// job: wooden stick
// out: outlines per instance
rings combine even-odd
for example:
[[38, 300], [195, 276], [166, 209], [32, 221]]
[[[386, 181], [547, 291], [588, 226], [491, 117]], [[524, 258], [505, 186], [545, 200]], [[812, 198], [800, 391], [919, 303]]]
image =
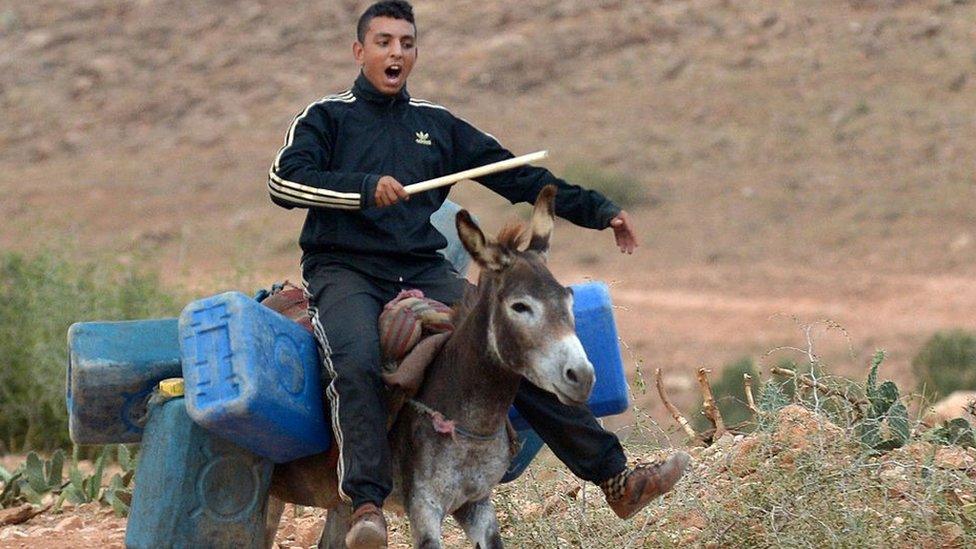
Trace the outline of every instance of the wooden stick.
[[700, 438], [691, 426], [687, 419], [681, 413], [675, 405], [670, 400], [667, 395], [663, 386], [662, 375], [661, 369], [657, 368], [655, 374], [655, 381], [658, 393], [663, 403], [670, 413], [673, 419], [679, 424], [690, 439], [694, 441], [700, 441]]
[[542, 160], [548, 157], [548, 150], [544, 150], [497, 162], [451, 174], [405, 186], [404, 188], [408, 194], [415, 194], [455, 183], [465, 179], [470, 179], [503, 171], [522, 166], [538, 160]]
[[707, 376], [710, 371], [704, 368], [700, 368], [697, 373], [697, 377], [703, 397], [703, 413], [715, 427], [715, 431], [711, 440], [718, 440], [726, 431], [723, 419], [715, 401]]
[[747, 405], [750, 410], [753, 414], [758, 415], [759, 412], [754, 400], [752, 388], [752, 376], [747, 373], [743, 373], [743, 379], [744, 389], [747, 401]]

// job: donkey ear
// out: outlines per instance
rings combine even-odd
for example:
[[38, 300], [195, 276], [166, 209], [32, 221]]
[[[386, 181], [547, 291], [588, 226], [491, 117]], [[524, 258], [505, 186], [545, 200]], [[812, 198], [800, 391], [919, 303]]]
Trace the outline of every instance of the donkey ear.
[[556, 191], [555, 185], [546, 185], [539, 193], [536, 199], [531, 224], [531, 239], [527, 248], [528, 250], [535, 251], [545, 256], [548, 252], [550, 239], [554, 225], [554, 206]]
[[482, 231], [473, 220], [467, 210], [460, 210], [456, 216], [456, 227], [462, 244], [472, 257], [482, 268], [496, 271], [500, 271], [510, 263], [509, 258], [497, 244], [488, 240]]

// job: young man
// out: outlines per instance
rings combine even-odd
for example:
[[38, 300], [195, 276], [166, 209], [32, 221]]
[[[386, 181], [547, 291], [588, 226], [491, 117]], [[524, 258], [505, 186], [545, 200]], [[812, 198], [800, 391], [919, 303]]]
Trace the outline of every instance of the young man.
[[[402, 186], [512, 157], [496, 140], [438, 105], [409, 97], [405, 84], [417, 59], [417, 35], [411, 5], [403, 0], [374, 3], [360, 18], [352, 54], [362, 70], [351, 90], [313, 102], [296, 117], [271, 168], [268, 185], [272, 201], [286, 208], [309, 208], [300, 239], [303, 272], [313, 323], [330, 383], [327, 390], [335, 439], [341, 453], [338, 466], [341, 497], [353, 505], [354, 515], [347, 543], [351, 546], [386, 543], [385, 523], [380, 508], [390, 491], [390, 451], [383, 427], [386, 413], [376, 323], [383, 306], [402, 289], [418, 288], [428, 297], [450, 304], [460, 299], [465, 283], [437, 251], [447, 242], [428, 220], [449, 195], [447, 187], [409, 196]], [[659, 465], [629, 469], [617, 437], [601, 427], [587, 409], [563, 405], [552, 395], [523, 380], [515, 405], [553, 451], [577, 476], [602, 486], [612, 509], [623, 518], [629, 518], [654, 497], [668, 491], [682, 474], [689, 457], [681, 452]], [[638, 246], [629, 215], [599, 193], [566, 183], [543, 168], [525, 167], [478, 179], [480, 183], [513, 202], [532, 202], [545, 184], [557, 185], [556, 214], [576, 224], [593, 229], [612, 228], [617, 246], [628, 255]]]

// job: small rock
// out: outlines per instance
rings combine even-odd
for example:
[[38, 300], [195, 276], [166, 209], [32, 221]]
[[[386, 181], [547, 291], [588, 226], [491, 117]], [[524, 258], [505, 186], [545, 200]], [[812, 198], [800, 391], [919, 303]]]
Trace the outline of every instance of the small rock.
[[53, 40], [53, 34], [42, 29], [29, 32], [25, 38], [25, 43], [30, 47], [34, 49], [42, 49], [49, 45]]
[[785, 407], [781, 410], [777, 419], [776, 429], [773, 435], [773, 441], [789, 448], [806, 449], [819, 440], [834, 442], [844, 439], [844, 430], [823, 417], [796, 404]]
[[763, 28], [770, 28], [778, 23], [780, 19], [777, 13], [773, 12], [766, 14], [761, 20], [759, 25]]
[[662, 80], [667, 81], [673, 80], [678, 77], [682, 73], [689, 63], [689, 59], [685, 56], [674, 61], [666, 68], [662, 74]]
[[62, 532], [72, 530], [77, 530], [83, 526], [83, 521], [81, 517], [76, 515], [72, 515], [58, 522], [54, 527], [54, 531]]
[[[951, 419], [961, 417], [970, 421], [976, 420], [968, 411], [968, 405], [976, 400], [976, 391], [955, 391], [932, 406], [923, 418], [923, 423], [928, 426], [933, 427]], [[959, 251], [971, 245], [972, 238], [969, 233], [962, 233], [950, 245], [951, 251]]]
[[948, 89], [953, 92], [959, 92], [964, 88], [967, 81], [968, 77], [967, 73], [963, 72], [956, 76], [949, 84]]
[[937, 529], [940, 534], [943, 547], [961, 547], [962, 539], [965, 534], [964, 530], [960, 524], [949, 522], [943, 522]]
[[916, 29], [912, 34], [912, 37], [916, 39], [929, 38], [934, 37], [940, 33], [943, 27], [942, 21], [937, 17], [932, 17], [925, 22], [918, 25]]
[[933, 463], [934, 466], [942, 469], [963, 470], [967, 470], [974, 467], [976, 460], [963, 448], [955, 446], [950, 446], [946, 447], [941, 447], [937, 448]]
[[763, 458], [763, 440], [760, 436], [754, 435], [743, 440], [732, 452], [730, 457], [728, 466], [730, 471], [735, 475], [741, 478], [755, 471], [757, 467]]

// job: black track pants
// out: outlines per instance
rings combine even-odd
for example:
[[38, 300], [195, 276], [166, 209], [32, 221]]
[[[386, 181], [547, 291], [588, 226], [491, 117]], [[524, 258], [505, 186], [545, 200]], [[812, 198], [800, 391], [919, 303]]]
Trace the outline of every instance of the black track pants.
[[[458, 301], [468, 283], [444, 262], [405, 282], [391, 282], [378, 279], [337, 263], [320, 261], [305, 265], [303, 274], [310, 300], [310, 313], [323, 357], [323, 380], [330, 380], [325, 392], [330, 405], [333, 434], [340, 456], [338, 465], [340, 496], [355, 507], [368, 502], [381, 505], [392, 488], [390, 473], [390, 448], [384, 428], [387, 412], [387, 406], [381, 371], [378, 319], [383, 307], [403, 289], [420, 289], [428, 297], [450, 305]], [[523, 380], [515, 402], [520, 413], [572, 472], [582, 479], [598, 483], [622, 471], [626, 465], [623, 451], [616, 436], [601, 427], [588, 409], [563, 405], [552, 395]]]

